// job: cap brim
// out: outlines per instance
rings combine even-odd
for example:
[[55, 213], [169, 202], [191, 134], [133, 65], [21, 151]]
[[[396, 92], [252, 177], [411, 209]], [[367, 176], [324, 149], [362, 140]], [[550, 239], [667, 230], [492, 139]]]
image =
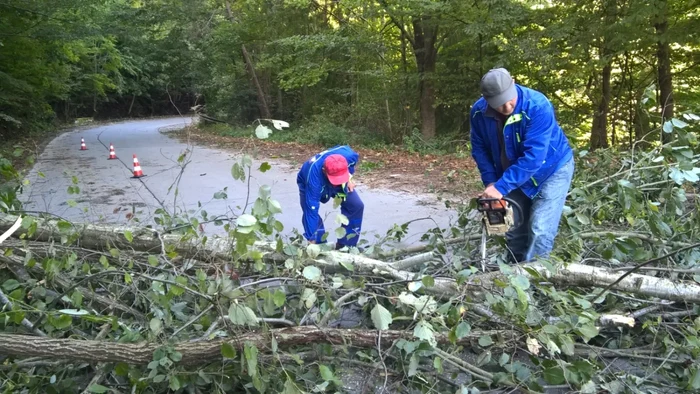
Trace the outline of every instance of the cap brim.
[[343, 174], [332, 176], [328, 175], [329, 182], [333, 185], [337, 186], [348, 182], [350, 177], [350, 175], [348, 171]]
[[495, 109], [503, 105], [517, 96], [517, 91], [513, 82], [510, 87], [503, 92], [495, 96], [491, 97], [484, 97], [490, 107]]

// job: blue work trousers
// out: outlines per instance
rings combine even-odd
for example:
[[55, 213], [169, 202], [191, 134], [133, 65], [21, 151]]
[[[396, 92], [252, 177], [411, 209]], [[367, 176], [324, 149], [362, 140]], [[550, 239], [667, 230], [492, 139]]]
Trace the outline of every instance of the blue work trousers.
[[517, 262], [528, 262], [537, 257], [547, 258], [552, 250], [557, 233], [565, 202], [571, 183], [574, 171], [574, 162], [572, 158], [548, 178], [542, 185], [540, 192], [532, 199], [526, 196], [519, 188], [507, 195], [522, 207], [524, 218], [519, 218], [518, 212], [514, 208], [515, 222], [524, 224], [506, 233], [507, 245], [512, 254], [512, 258]]

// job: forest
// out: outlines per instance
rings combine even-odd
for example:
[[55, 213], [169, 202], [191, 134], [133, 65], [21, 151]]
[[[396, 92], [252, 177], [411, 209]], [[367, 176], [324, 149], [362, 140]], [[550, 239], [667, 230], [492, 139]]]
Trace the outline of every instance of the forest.
[[[379, 0], [372, 2], [352, 0], [0, 0], [0, 392], [7, 393], [400, 393], [700, 393], [700, 212], [698, 208], [700, 181], [700, 2], [693, 0]], [[459, 224], [425, 233], [420, 244], [395, 249], [390, 241], [400, 241], [410, 223], [397, 226], [377, 243], [343, 253], [284, 235], [277, 216], [284, 208], [265, 184], [247, 206], [214, 218], [163, 206], [151, 227], [130, 218], [128, 226], [73, 222], [54, 214], [22, 209], [28, 171], [41, 156], [41, 148], [59, 133], [82, 124], [179, 116], [199, 119], [190, 132], [257, 141], [255, 126], [288, 122], [289, 130], [271, 132], [270, 141], [318, 146], [345, 144], [385, 152], [407, 152], [447, 159], [470, 154], [470, 109], [481, 96], [480, 79], [490, 68], [506, 67], [517, 83], [543, 93], [555, 107], [557, 119], [573, 148], [576, 168], [552, 258], [515, 265], [508, 264], [502, 238], [489, 241], [489, 270], [479, 264], [480, 223], [468, 185], [453, 181], [454, 193], [443, 197], [446, 208], [459, 210]], [[251, 151], [244, 151], [231, 170], [230, 188], [259, 188], [250, 181], [253, 172], [268, 170]], [[207, 237], [199, 231], [205, 223], [221, 227], [226, 237]], [[191, 160], [188, 149], [175, 162], [184, 174]], [[78, 196], [85, 187], [75, 177], [67, 193]], [[167, 197], [177, 202], [176, 183]], [[226, 199], [225, 187], [212, 198]]]

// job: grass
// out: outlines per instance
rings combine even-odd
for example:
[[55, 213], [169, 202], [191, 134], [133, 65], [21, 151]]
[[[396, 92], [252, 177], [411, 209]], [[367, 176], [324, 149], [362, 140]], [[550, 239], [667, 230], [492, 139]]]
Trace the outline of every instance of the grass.
[[[326, 120], [317, 120], [286, 130], [277, 130], [267, 125], [272, 131], [267, 140], [282, 142], [295, 142], [329, 147], [343, 144], [375, 150], [390, 152], [399, 149], [423, 155], [439, 155], [452, 154], [459, 158], [469, 157], [469, 145], [464, 136], [454, 133], [450, 135], [440, 136], [428, 141], [424, 140], [419, 131], [414, 129], [412, 133], [403, 137], [402, 143], [398, 145], [390, 142], [378, 133], [361, 129], [351, 129], [334, 124]], [[217, 135], [242, 138], [255, 138], [255, 129], [258, 125], [243, 127], [224, 124], [208, 124], [200, 127], [203, 131]]]

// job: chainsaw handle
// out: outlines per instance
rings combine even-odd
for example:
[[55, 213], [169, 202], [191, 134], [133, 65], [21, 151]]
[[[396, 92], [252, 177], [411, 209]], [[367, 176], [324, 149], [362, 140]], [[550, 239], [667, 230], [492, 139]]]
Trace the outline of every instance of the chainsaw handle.
[[481, 197], [477, 198], [477, 211], [483, 211], [487, 210], [482, 206], [487, 204], [490, 209], [493, 209], [493, 203], [496, 202], [507, 201], [517, 212], [517, 222], [514, 223], [514, 228], [519, 228], [523, 223], [523, 211], [521, 206], [514, 200], [505, 196], [501, 199], [495, 198], [483, 198]]

